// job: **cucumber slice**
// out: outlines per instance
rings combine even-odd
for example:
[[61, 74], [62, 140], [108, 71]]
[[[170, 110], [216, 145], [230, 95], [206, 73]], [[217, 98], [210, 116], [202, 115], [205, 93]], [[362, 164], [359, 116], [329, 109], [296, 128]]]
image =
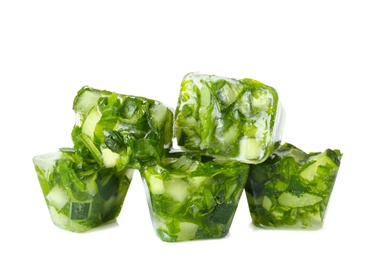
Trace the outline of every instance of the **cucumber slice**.
[[286, 192], [281, 194], [278, 198], [278, 202], [280, 205], [293, 208], [298, 207], [303, 207], [315, 205], [317, 203], [323, 200], [321, 197], [312, 194], [306, 193], [299, 195], [301, 196], [293, 195], [295, 194], [288, 192]]
[[196, 224], [188, 222], [180, 222], [179, 227], [180, 231], [177, 234], [177, 241], [182, 241], [193, 240], [195, 237], [196, 233], [198, 230], [199, 226]]
[[165, 190], [164, 185], [164, 181], [159, 178], [152, 175], [148, 176], [149, 175], [146, 175], [148, 179], [149, 184], [149, 188], [152, 193], [156, 195], [163, 194]]
[[86, 192], [92, 196], [95, 196], [98, 192], [98, 185], [96, 181], [97, 177], [97, 173], [94, 174], [88, 177], [84, 180], [84, 182], [86, 186]]
[[231, 85], [227, 82], [218, 90], [217, 94], [221, 104], [223, 105], [223, 108], [226, 108], [233, 104], [238, 98], [239, 96], [243, 91], [243, 87], [240, 83], [233, 79]]
[[204, 189], [203, 194], [205, 203], [206, 203], [208, 209], [211, 209], [215, 207], [216, 203], [215, 198], [214, 200], [214, 195], [212, 193], [210, 189]]
[[91, 109], [98, 104], [97, 103], [97, 102], [101, 95], [100, 91], [92, 91], [94, 90], [90, 88], [86, 86], [85, 85], [78, 93], [74, 100], [73, 109], [79, 113], [84, 114], [88, 114]]
[[304, 168], [300, 174], [300, 176], [308, 181], [313, 181], [316, 176], [318, 176], [318, 167], [321, 166], [326, 166], [334, 168], [337, 168], [338, 166], [332, 159], [327, 156], [327, 153], [322, 153], [317, 155], [310, 157], [310, 160], [313, 161], [310, 165]]
[[222, 144], [226, 146], [230, 145], [238, 141], [240, 134], [241, 136], [241, 132], [239, 129], [238, 125], [231, 125], [223, 134], [218, 137]]
[[166, 190], [167, 195], [171, 196], [170, 197], [176, 201], [181, 202], [183, 202], [187, 197], [189, 193], [188, 194], [188, 190], [189, 186], [188, 183], [182, 180], [178, 179], [173, 179], [164, 182], [164, 186]]
[[88, 218], [90, 212], [91, 202], [71, 202], [71, 219], [74, 220], [84, 220]]
[[100, 113], [98, 112], [97, 107], [93, 107], [90, 111], [82, 126], [82, 133], [83, 133], [90, 137], [91, 140], [94, 140], [93, 139], [95, 128], [98, 122], [100, 121], [101, 117]]
[[254, 93], [255, 95], [252, 100], [252, 105], [256, 111], [267, 111], [271, 106], [272, 108], [274, 98], [272, 94], [266, 90], [259, 90]]
[[[253, 113], [254, 115], [253, 109], [253, 105], [252, 107], [253, 101], [253, 96], [250, 90], [246, 90], [240, 98], [237, 103], [237, 108], [240, 113], [246, 118], [253, 118]], [[248, 124], [248, 121], [247, 122]]]
[[106, 168], [111, 168], [116, 166], [117, 162], [117, 161], [120, 157], [120, 155], [119, 154], [112, 151], [108, 148], [104, 148], [102, 151], [102, 159], [103, 163]]
[[172, 163], [172, 168], [176, 170], [179, 170], [183, 172], [189, 173], [195, 171], [199, 164], [199, 162], [198, 161], [194, 161], [190, 159], [187, 157], [180, 157], [176, 162]]
[[262, 207], [266, 209], [268, 212], [272, 206], [272, 203], [270, 199], [266, 196], [264, 196], [262, 204]]
[[261, 148], [259, 142], [254, 138], [244, 138], [240, 140], [240, 145], [239, 158], [245, 158], [245, 160], [258, 160], [260, 157], [261, 152]]
[[211, 105], [211, 94], [209, 88], [205, 87], [203, 87], [202, 89], [201, 87], [200, 93], [201, 97], [200, 95], [200, 101], [201, 107], [207, 108], [208, 107]]
[[159, 130], [163, 128], [166, 121], [168, 110], [168, 108], [162, 104], [160, 103], [156, 103], [151, 107], [149, 111], [150, 115], [149, 119], [150, 119], [153, 126], [156, 130]]
[[204, 176], [197, 176], [195, 177], [189, 178], [189, 183], [191, 187], [191, 189], [196, 189], [201, 185], [206, 182], [206, 181], [208, 178]]
[[50, 204], [54, 206], [57, 210], [61, 210], [69, 201], [70, 200], [65, 190], [57, 185], [51, 189], [51, 190], [46, 197], [46, 200], [48, 200]]

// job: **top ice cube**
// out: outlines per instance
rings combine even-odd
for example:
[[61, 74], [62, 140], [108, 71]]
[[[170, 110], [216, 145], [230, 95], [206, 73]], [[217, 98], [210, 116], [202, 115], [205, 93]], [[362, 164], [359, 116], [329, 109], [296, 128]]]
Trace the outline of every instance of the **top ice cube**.
[[174, 121], [174, 133], [178, 144], [183, 150], [195, 152], [215, 157], [223, 157], [251, 164], [256, 164], [265, 160], [280, 143], [284, 120], [284, 111], [279, 101], [278, 95], [275, 89], [256, 80], [245, 78], [240, 80], [212, 75], [192, 73], [186, 75], [182, 81]]

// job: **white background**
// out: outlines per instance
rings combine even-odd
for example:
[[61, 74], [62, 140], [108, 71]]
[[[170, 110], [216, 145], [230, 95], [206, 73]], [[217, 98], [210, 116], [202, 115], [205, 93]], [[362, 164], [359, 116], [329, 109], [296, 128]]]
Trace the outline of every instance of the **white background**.
[[[282, 0], [278, 1], [196, 1], [145, 1], [0, 1], [0, 132], [2, 152], [1, 158], [0, 213], [0, 259], [100, 259], [229, 259], [234, 256], [249, 259], [342, 259], [349, 256], [353, 259], [377, 259], [378, 210], [377, 199], [377, 98], [373, 89], [377, 88], [378, 50], [377, 29], [378, 19], [375, 1], [303, 1]], [[228, 237], [216, 240], [174, 243], [164, 243], [153, 233], [140, 175], [136, 172], [122, 210], [117, 222], [84, 234], [77, 234], [59, 229], [52, 224], [32, 163], [32, 156], [55, 151], [62, 146], [71, 146], [70, 134], [75, 118], [72, 109], [73, 98], [83, 85], [157, 99], [175, 108], [180, 83], [183, 75], [193, 71], [237, 78], [249, 77], [263, 82], [276, 88], [286, 110], [286, 120], [283, 141], [292, 143], [307, 152], [338, 148], [344, 155], [328, 209], [323, 229], [316, 231], [267, 231], [252, 227], [244, 193]]]

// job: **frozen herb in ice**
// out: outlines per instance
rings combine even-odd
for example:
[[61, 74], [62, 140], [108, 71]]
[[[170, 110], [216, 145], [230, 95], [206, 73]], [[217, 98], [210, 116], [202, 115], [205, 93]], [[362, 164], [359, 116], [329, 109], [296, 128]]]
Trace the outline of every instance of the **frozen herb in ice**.
[[219, 238], [227, 235], [248, 175], [249, 165], [233, 161], [228, 161], [190, 154], [176, 153], [166, 157], [161, 164], [153, 165], [143, 168], [142, 177], [145, 182], [152, 221], [158, 235], [162, 240], [171, 242], [178, 241]]
[[141, 97], [132, 96], [120, 94], [103, 90], [99, 90], [87, 87], [83, 87], [78, 93], [75, 98], [73, 108], [77, 116], [77, 121], [72, 132], [72, 137], [75, 148], [79, 154], [85, 157], [92, 157], [101, 165], [108, 167], [117, 167], [118, 170], [125, 166], [129, 166], [135, 168], [139, 168], [140, 164], [153, 160], [160, 160], [163, 154], [164, 149], [171, 146], [172, 138], [172, 124], [173, 114], [171, 110], [160, 102]]
[[322, 227], [326, 210], [339, 168], [342, 155], [339, 150], [334, 150], [328, 149], [321, 153], [306, 153], [292, 145], [285, 143], [276, 150], [266, 161], [261, 164], [251, 166], [250, 174], [245, 189], [252, 219], [254, 225], [265, 228], [318, 229]]
[[58, 152], [45, 154], [33, 157], [33, 161], [40, 185], [48, 207], [52, 221], [57, 226], [70, 231], [77, 232], [84, 232], [108, 222], [116, 219], [120, 212], [132, 178], [133, 170], [125, 169], [118, 170], [114, 167], [110, 168], [100, 167], [97, 163], [85, 160], [71, 149], [63, 149]]
[[181, 89], [176, 110], [174, 128], [178, 144], [183, 150], [198, 152], [205, 155], [225, 157], [238, 160], [242, 162], [255, 164], [264, 161], [279, 144], [281, 140], [281, 133], [283, 128], [284, 114], [279, 102], [278, 95], [274, 88], [252, 79], [243, 79], [239, 80], [217, 76], [191, 73], [185, 76], [181, 84]]

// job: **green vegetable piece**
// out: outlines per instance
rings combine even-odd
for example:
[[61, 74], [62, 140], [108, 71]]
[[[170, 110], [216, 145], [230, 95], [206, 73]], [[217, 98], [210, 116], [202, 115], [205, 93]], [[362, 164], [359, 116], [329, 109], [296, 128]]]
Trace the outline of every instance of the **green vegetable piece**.
[[115, 167], [120, 171], [124, 166], [135, 168], [139, 168], [141, 163], [145, 163], [151, 161], [158, 161], [162, 159], [165, 149], [170, 148], [172, 143], [172, 134], [173, 114], [172, 110], [160, 102], [142, 97], [125, 95], [107, 91], [95, 89], [86, 86], [79, 90], [74, 100], [73, 109], [77, 117], [77, 121], [73, 129], [71, 134], [75, 150], [82, 156], [86, 158], [92, 158], [100, 165], [109, 168]]
[[227, 235], [230, 227], [248, 176], [249, 165], [236, 161], [222, 160], [181, 152], [171, 152], [160, 164], [150, 165], [143, 165], [141, 173], [142, 179], [144, 180], [148, 203], [154, 228], [161, 240], [168, 242], [220, 238]]
[[71, 205], [71, 219], [74, 220], [82, 220], [87, 219], [89, 215], [89, 211], [91, 203], [90, 202], [86, 202], [80, 203], [72, 202]]
[[116, 219], [120, 212], [133, 175], [133, 170], [126, 168], [119, 170], [115, 167], [111, 168], [107, 168], [98, 164], [92, 159], [88, 160], [80, 156], [72, 149], [65, 148], [55, 153], [51, 153], [35, 156], [33, 161], [40, 185], [53, 222], [57, 226], [66, 230], [79, 233], [84, 232]]
[[284, 111], [279, 101], [278, 95], [275, 89], [255, 80], [249, 79], [240, 80], [211, 75], [191, 73], [184, 77], [182, 82], [175, 115], [174, 126], [174, 135], [180, 148], [187, 151], [215, 157], [223, 157], [250, 164], [257, 164], [263, 162], [280, 144], [283, 127]]
[[325, 213], [333, 188], [339, 168], [342, 155], [340, 151], [328, 149], [321, 153], [306, 153], [290, 144], [286, 143], [275, 150], [267, 160], [260, 164], [251, 166], [249, 176], [245, 188], [248, 203], [253, 224], [258, 227], [265, 228], [292, 229], [319, 229], [323, 226]]

